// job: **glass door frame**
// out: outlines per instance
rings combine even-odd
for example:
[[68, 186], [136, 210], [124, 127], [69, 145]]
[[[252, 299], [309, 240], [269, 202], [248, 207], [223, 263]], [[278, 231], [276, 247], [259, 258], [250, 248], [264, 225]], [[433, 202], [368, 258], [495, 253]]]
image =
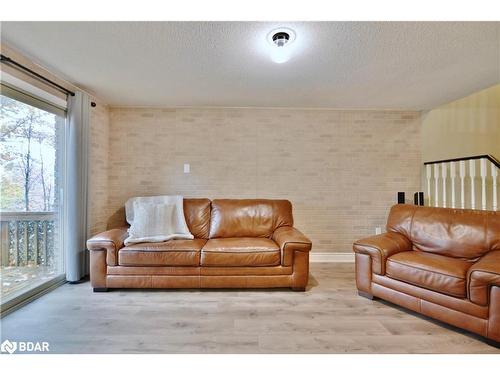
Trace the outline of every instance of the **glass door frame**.
[[[66, 192], [68, 175], [67, 170], [67, 113], [66, 109], [28, 92], [3, 81], [1, 83], [1, 94], [20, 102], [45, 111], [48, 110], [56, 115], [56, 122], [55, 126], [56, 140], [55, 144], [56, 156], [55, 173], [59, 181], [57, 185], [57, 206], [56, 219], [58, 228], [56, 231], [57, 238], [53, 240], [58, 243], [57, 254], [57, 276], [50, 279], [5, 301], [1, 300], [0, 309], [0, 318], [18, 309], [37, 298], [53, 290], [66, 282], [66, 248], [67, 238], [66, 234], [68, 226], [67, 221], [68, 218]], [[9, 95], [5, 95], [5, 91], [8, 91]]]

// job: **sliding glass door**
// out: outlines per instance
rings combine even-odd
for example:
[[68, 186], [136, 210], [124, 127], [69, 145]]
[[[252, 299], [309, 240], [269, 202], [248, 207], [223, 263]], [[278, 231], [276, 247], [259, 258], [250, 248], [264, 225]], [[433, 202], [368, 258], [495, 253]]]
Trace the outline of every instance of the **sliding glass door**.
[[63, 238], [63, 225], [64, 149], [64, 141], [66, 114], [64, 109], [13, 87], [2, 84], [1, 88], [0, 149], [1, 174], [0, 189], [0, 249], [1, 307], [3, 312], [25, 299], [29, 298], [64, 279]]

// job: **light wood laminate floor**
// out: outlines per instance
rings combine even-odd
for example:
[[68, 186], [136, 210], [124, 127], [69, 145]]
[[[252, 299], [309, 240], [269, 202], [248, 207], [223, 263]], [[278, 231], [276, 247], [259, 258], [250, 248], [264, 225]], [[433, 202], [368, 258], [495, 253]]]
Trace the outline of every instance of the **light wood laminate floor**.
[[76, 285], [66, 284], [2, 319], [2, 340], [49, 341], [51, 352], [62, 353], [500, 353], [500, 350], [481, 341], [477, 336], [379, 300], [372, 301], [358, 296], [355, 288], [353, 264], [312, 263], [309, 289], [303, 293], [283, 289], [263, 290], [117, 290], [106, 293], [93, 293], [88, 282]]

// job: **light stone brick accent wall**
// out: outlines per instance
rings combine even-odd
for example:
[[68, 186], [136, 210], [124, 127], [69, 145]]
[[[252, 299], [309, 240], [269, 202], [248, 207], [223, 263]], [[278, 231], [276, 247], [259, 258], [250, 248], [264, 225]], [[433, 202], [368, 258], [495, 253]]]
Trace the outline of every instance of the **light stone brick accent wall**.
[[105, 105], [98, 103], [97, 107], [91, 108], [90, 125], [89, 169], [89, 211], [88, 213], [90, 236], [106, 230], [109, 213], [108, 207], [108, 184], [109, 166], [108, 162], [109, 158], [109, 129], [110, 125], [109, 120], [109, 108]]
[[[111, 108], [109, 138], [109, 180], [97, 179], [93, 207], [93, 211], [106, 207], [104, 190], [108, 190], [108, 207], [94, 214], [97, 220], [93, 227], [97, 229], [103, 226], [103, 212], [111, 214], [121, 207], [129, 197], [165, 194], [180, 194], [187, 197], [230, 198], [287, 198], [293, 203], [295, 225], [312, 239], [314, 252], [351, 252], [353, 240], [374, 234], [376, 226], [384, 227], [389, 208], [395, 203], [397, 191], [405, 191], [409, 201], [415, 191], [420, 190], [421, 157], [420, 146], [420, 116], [419, 112], [235, 108], [183, 108], [177, 109]], [[96, 127], [94, 159], [98, 164], [92, 168], [102, 175], [106, 167], [106, 150], [97, 133], [104, 130]], [[183, 174], [183, 163], [191, 163], [191, 174]], [[97, 123], [106, 123], [104, 114]]]

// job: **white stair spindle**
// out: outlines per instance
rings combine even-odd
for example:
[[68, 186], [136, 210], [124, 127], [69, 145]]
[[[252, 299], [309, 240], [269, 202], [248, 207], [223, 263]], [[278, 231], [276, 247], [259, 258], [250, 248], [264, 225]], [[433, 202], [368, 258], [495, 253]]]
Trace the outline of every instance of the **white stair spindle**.
[[431, 166], [432, 165], [428, 164], [426, 166], [426, 173], [427, 187], [428, 205], [431, 206]]
[[456, 202], [455, 185], [456, 167], [455, 162], [451, 162], [450, 164], [450, 168], [451, 196], [451, 206], [452, 208], [456, 208]]
[[486, 210], [486, 182], [487, 172], [486, 163], [487, 159], [483, 158], [484, 159], [480, 159], [480, 167], [481, 187], [481, 204], [482, 210]]
[[447, 207], [447, 200], [446, 189], [447, 169], [447, 164], [445, 163], [444, 162], [441, 166], [442, 187], [442, 207]]
[[435, 163], [437, 164], [434, 164], [434, 173], [435, 189], [435, 193], [434, 206], [437, 207], [439, 206], [439, 191], [438, 187], [439, 179], [439, 164]]
[[475, 159], [471, 159], [470, 161], [469, 159], [469, 173], [471, 184], [471, 208], [475, 210], [475, 201], [476, 197], [475, 192], [475, 176], [476, 178], [475, 169]]
[[465, 207], [465, 160], [464, 162], [463, 160], [459, 162], [459, 173], [461, 188], [461, 208], [464, 209]]
[[498, 210], [498, 204], [497, 185], [498, 169], [494, 163], [491, 163], [491, 172], [493, 187], [492, 191], [493, 195], [492, 206], [492, 210], [494, 211]]

